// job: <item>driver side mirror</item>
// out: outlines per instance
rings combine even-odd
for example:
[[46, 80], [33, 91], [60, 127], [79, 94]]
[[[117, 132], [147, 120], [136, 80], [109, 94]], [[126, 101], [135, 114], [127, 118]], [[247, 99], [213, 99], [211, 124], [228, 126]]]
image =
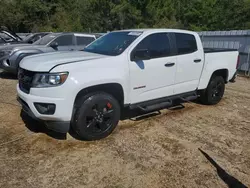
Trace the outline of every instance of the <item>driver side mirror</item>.
[[131, 57], [131, 61], [136, 61], [147, 60], [151, 59], [150, 54], [148, 49], [142, 49], [140, 50], [134, 50], [136, 51], [132, 52]]
[[50, 44], [50, 48], [51, 47], [55, 49], [58, 47], [58, 43], [54, 41]]

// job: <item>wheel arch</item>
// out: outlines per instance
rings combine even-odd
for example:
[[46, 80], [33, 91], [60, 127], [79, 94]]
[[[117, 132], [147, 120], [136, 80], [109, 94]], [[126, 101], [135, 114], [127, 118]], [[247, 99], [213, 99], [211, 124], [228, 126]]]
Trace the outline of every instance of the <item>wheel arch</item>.
[[89, 93], [98, 92], [103, 92], [107, 93], [111, 95], [118, 101], [122, 108], [123, 105], [124, 107], [124, 91], [122, 85], [118, 83], [109, 83], [107, 84], [102, 84], [88, 87], [83, 89], [78, 92], [75, 98], [74, 102], [74, 106], [80, 102], [79, 100], [84, 96]]
[[227, 82], [228, 84], [229, 74], [229, 70], [225, 68], [221, 68], [221, 69], [214, 70], [210, 72], [210, 71], [203, 72], [199, 83], [198, 90], [202, 90], [206, 89], [211, 80], [214, 76], [222, 76], [226, 84]]
[[222, 76], [226, 84], [227, 82], [228, 84], [228, 79], [229, 73], [228, 69], [221, 69], [214, 71], [210, 78], [210, 80], [215, 76]]

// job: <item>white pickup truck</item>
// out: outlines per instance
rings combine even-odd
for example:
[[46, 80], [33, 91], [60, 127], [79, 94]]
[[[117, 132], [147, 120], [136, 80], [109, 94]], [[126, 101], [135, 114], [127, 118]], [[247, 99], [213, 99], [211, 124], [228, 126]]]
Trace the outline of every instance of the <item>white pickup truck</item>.
[[123, 109], [139, 109], [146, 113], [169, 107], [198, 98], [204, 104], [216, 104], [222, 99], [226, 83], [235, 79], [237, 67], [238, 51], [230, 50], [204, 50], [199, 35], [195, 32], [167, 29], [141, 29], [110, 32], [92, 43], [82, 51], [74, 52], [58, 52], [35, 55], [24, 58], [20, 64], [19, 76], [19, 82], [17, 86], [18, 98], [24, 109], [31, 117], [44, 121], [48, 128], [64, 133], [68, 132], [70, 125], [82, 139], [89, 140], [101, 139], [109, 135], [116, 127], [120, 119]]

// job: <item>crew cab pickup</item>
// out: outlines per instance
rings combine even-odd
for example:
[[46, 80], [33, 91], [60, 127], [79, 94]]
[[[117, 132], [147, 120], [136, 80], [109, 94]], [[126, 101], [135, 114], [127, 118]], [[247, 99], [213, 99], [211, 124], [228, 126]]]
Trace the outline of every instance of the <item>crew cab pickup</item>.
[[204, 104], [211, 105], [217, 104], [223, 97], [226, 83], [235, 78], [237, 67], [238, 51], [228, 50], [214, 50], [208, 49], [204, 50], [198, 34], [190, 31], [166, 29], [148, 29], [146, 30], [127, 30], [111, 32], [93, 42], [82, 51], [72, 52], [59, 52], [36, 55], [24, 58], [20, 64], [19, 76], [19, 82], [17, 86], [18, 98], [24, 109], [31, 117], [44, 121], [48, 128], [65, 133], [69, 130], [70, 126], [82, 139], [89, 140], [101, 139], [109, 135], [116, 127], [124, 110], [140, 110], [146, 113], [198, 99]]

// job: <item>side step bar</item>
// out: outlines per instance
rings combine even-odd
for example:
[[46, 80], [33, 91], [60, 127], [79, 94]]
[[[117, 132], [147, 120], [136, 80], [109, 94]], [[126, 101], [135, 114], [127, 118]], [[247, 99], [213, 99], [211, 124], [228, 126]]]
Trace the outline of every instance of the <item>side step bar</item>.
[[181, 100], [185, 102], [193, 101], [194, 100], [198, 98], [198, 95], [191, 95], [193, 96], [184, 97], [180, 97]]
[[166, 101], [168, 102], [163, 102], [161, 103], [148, 106], [144, 107], [140, 106], [137, 107], [140, 109], [144, 112], [149, 112], [154, 111], [165, 108], [172, 106], [173, 102], [172, 104], [172, 101]]
[[162, 98], [154, 100], [144, 102], [130, 105], [130, 109], [134, 109], [138, 108], [144, 112], [150, 112], [162, 109], [171, 107], [177, 104], [182, 104], [180, 103], [192, 101], [198, 98], [197, 92], [195, 91], [196, 92], [191, 92], [178, 95]]

